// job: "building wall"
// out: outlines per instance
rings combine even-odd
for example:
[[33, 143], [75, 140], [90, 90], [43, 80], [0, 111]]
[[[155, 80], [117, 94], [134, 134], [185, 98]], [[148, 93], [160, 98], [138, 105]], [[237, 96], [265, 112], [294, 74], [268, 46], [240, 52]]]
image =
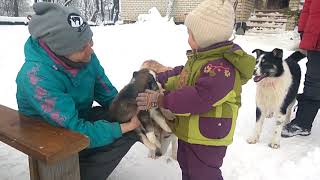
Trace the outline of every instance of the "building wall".
[[151, 7], [155, 7], [158, 9], [162, 16], [164, 16], [166, 13], [167, 0], [121, 0], [120, 11], [120, 18], [125, 21], [137, 21], [137, 18], [139, 14], [147, 14], [149, 9], [153, 8]]
[[[167, 6], [168, 0], [122, 0], [120, 8], [120, 16], [122, 20], [127, 21], [136, 21], [139, 14], [147, 14], [149, 9], [153, 7], [157, 8], [162, 16], [165, 16], [167, 11]], [[173, 17], [176, 22], [183, 22], [187, 13], [189, 12], [204, 0], [175, 0], [172, 12]], [[236, 12], [237, 17], [237, 21], [245, 21], [249, 18], [250, 14], [254, 7], [254, 0], [238, 0], [238, 4]], [[234, 1], [236, 0], [231, 0]]]
[[244, 22], [248, 20], [250, 16], [252, 11], [254, 10], [255, 6], [255, 0], [238, 0], [238, 5], [236, 11], [236, 17], [237, 15], [236, 21], [238, 22], [242, 22], [240, 21]]
[[172, 16], [174, 17], [175, 22], [184, 22], [185, 17], [187, 14], [187, 13], [191, 11], [200, 4], [203, 0], [175, 0], [174, 7], [172, 12]]

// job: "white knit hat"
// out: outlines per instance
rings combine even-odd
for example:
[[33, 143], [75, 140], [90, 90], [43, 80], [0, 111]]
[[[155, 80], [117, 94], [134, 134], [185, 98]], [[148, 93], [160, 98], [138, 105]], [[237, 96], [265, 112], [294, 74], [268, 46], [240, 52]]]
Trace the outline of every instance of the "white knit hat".
[[205, 0], [196, 8], [191, 12], [187, 16], [185, 20], [185, 24], [192, 33], [195, 40], [200, 47], [200, 48], [204, 48], [216, 43], [226, 41], [230, 38], [233, 32], [235, 14], [232, 3], [228, 0]]

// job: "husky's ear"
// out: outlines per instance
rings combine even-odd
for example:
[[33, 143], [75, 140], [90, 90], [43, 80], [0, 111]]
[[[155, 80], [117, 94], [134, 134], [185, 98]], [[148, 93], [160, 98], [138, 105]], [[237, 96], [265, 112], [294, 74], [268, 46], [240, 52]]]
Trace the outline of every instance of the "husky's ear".
[[260, 49], [255, 49], [251, 52], [253, 53], [257, 53], [256, 54], [258, 58], [263, 52], [264, 54], [264, 51]]
[[275, 57], [280, 58], [282, 59], [283, 57], [283, 50], [281, 49], [275, 48], [272, 52]]

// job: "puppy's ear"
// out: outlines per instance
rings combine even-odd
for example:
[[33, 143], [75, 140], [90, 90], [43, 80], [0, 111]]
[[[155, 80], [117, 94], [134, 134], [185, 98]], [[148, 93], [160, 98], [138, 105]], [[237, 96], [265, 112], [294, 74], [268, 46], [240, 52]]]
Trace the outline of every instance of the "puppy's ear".
[[260, 49], [255, 49], [251, 52], [253, 53], [257, 53], [256, 54], [258, 58], [263, 52], [264, 54], [264, 51]]
[[280, 58], [282, 59], [283, 57], [283, 50], [281, 49], [275, 48], [272, 52], [275, 57]]
[[133, 77], [137, 77], [136, 76], [138, 72], [136, 71], [134, 72], [133, 73]]

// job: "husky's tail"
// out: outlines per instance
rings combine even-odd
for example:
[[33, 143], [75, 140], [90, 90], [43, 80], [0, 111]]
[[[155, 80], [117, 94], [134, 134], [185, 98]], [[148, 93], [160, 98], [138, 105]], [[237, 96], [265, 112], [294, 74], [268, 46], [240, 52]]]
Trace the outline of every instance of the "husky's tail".
[[306, 56], [306, 55], [299, 51], [296, 51], [290, 55], [286, 60], [286, 61], [290, 62], [288, 61], [293, 61], [297, 63], [301, 60], [305, 58]]

